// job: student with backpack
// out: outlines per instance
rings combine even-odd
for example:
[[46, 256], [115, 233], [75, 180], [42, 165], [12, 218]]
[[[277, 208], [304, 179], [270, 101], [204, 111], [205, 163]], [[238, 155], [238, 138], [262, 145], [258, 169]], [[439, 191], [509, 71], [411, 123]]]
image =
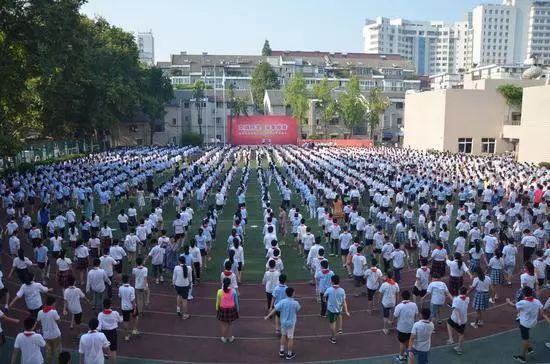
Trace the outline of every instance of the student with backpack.
[[232, 323], [239, 318], [239, 302], [237, 293], [235, 289], [231, 288], [231, 278], [224, 278], [222, 288], [217, 290], [216, 306], [217, 318], [221, 323], [221, 330], [222, 334], [221, 339], [222, 343], [233, 342], [235, 338], [232, 334]]

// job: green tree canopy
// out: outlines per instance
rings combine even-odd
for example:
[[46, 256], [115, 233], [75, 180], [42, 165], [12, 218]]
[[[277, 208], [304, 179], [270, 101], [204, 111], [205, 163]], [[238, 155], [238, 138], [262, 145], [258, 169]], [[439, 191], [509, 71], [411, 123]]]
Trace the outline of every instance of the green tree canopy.
[[262, 50], [262, 56], [271, 56], [272, 52], [270, 45], [268, 40], [265, 40]]
[[506, 100], [508, 106], [513, 107], [520, 107], [522, 103], [523, 92], [523, 88], [512, 84], [505, 84], [498, 87], [497, 90]]
[[260, 62], [254, 70], [252, 75], [251, 88], [253, 99], [254, 104], [257, 110], [263, 110], [263, 102], [265, 90], [272, 89], [279, 89], [280, 86], [277, 73], [273, 69], [267, 62]]
[[284, 104], [291, 107], [293, 117], [297, 119], [301, 125], [306, 123], [309, 106], [309, 98], [310, 94], [306, 86], [306, 82], [302, 73], [298, 73], [293, 76], [286, 85], [284, 89]]
[[380, 121], [380, 117], [387, 109], [391, 103], [388, 97], [382, 95], [382, 90], [379, 88], [375, 88], [370, 90], [368, 98], [365, 101], [367, 112], [367, 122], [369, 126], [370, 130], [370, 135], [372, 138], [374, 129], [378, 125]]
[[345, 91], [340, 94], [339, 101], [340, 111], [345, 123], [353, 135], [353, 127], [357, 125], [364, 120], [366, 112], [366, 106], [362, 100], [362, 96], [360, 91], [359, 80], [356, 76], [352, 76], [346, 86]]
[[332, 92], [336, 87], [336, 82], [330, 82], [326, 76], [318, 83], [313, 86], [313, 92], [314, 98], [318, 100], [317, 102], [317, 106], [321, 111], [321, 120], [325, 129], [324, 133], [326, 138], [327, 130], [327, 125], [330, 120], [337, 116], [338, 112], [338, 105], [336, 101], [332, 96]]

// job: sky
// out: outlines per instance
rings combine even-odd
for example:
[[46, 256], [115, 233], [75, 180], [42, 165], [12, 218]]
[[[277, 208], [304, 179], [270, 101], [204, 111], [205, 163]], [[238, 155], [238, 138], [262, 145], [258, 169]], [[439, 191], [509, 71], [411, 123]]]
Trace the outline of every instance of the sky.
[[155, 39], [155, 61], [169, 61], [170, 54], [177, 54], [182, 51], [194, 54], [205, 52], [212, 54], [260, 54], [264, 40], [268, 39], [273, 50], [299, 50], [341, 52], [362, 52], [362, 28], [366, 19], [375, 19], [378, 15], [391, 18], [400, 17], [412, 20], [440, 20], [451, 22], [463, 19], [464, 15], [476, 5], [487, 2], [500, 3], [500, 1], [470, 0], [117, 0], [89, 0], [80, 11], [90, 17], [102, 16], [111, 23], [128, 31], [152, 31]]

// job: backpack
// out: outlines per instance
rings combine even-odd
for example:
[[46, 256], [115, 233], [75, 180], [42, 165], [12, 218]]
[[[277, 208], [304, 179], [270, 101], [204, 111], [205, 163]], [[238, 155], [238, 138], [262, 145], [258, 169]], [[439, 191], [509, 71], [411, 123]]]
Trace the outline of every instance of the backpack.
[[230, 309], [235, 307], [235, 302], [233, 298], [233, 290], [229, 288], [228, 292], [226, 292], [222, 290], [222, 296], [220, 304], [220, 308], [226, 309]]

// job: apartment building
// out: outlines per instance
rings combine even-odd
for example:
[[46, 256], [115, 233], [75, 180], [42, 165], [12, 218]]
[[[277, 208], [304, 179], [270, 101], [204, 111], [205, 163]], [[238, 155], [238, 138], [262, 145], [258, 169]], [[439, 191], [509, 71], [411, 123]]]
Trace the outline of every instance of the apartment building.
[[374, 20], [367, 20], [363, 28], [363, 37], [364, 51], [371, 53], [395, 53], [414, 63], [417, 73], [421, 75], [432, 75], [442, 73], [458, 73], [469, 68], [495, 64], [517, 64], [532, 56], [536, 57], [540, 64], [550, 64], [550, 1], [520, 0], [505, 0], [500, 4], [483, 4], [477, 6], [467, 13], [463, 21], [447, 24], [437, 21], [414, 21], [379, 17]]
[[135, 34], [135, 38], [138, 48], [138, 54], [140, 62], [147, 64], [147, 65], [152, 66], [155, 64], [154, 47], [154, 37], [152, 31], [147, 32], [138, 32]]

